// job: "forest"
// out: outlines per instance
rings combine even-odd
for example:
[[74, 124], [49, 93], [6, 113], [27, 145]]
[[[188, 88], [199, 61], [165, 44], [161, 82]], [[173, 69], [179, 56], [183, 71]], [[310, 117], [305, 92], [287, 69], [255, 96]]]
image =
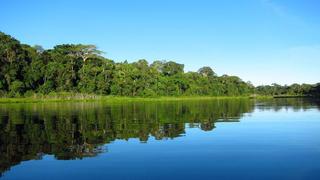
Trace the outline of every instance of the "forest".
[[283, 86], [276, 84], [255, 87], [249, 82], [245, 82], [240, 78], [236, 76], [223, 75], [219, 76], [215, 73], [211, 67], [206, 66], [201, 68], [196, 72], [184, 72], [184, 65], [172, 61], [160, 60], [156, 60], [149, 64], [147, 60], [142, 59], [131, 63], [125, 62], [116, 62], [101, 56], [104, 54], [94, 45], [72, 44], [64, 44], [55, 46], [53, 49], [45, 49], [38, 45], [32, 46], [24, 44], [7, 34], [0, 32], [0, 97], [28, 97], [37, 94], [46, 94], [64, 92], [71, 92], [89, 94], [123, 96], [155, 97], [164, 96], [249, 96], [254, 95], [270, 96], [281, 95], [316, 96], [320, 96], [320, 83], [316, 84], [295, 84]]

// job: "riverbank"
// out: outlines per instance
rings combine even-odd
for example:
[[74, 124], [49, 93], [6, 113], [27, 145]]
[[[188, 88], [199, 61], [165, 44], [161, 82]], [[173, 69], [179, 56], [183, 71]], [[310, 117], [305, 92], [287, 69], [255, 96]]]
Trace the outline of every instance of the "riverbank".
[[125, 102], [146, 101], [179, 101], [200, 100], [222, 99], [236, 99], [251, 98], [248, 96], [189, 96], [167, 97], [131, 97], [113, 96], [109, 96], [87, 95], [78, 95], [76, 96], [69, 96], [59, 97], [55, 96], [33, 97], [11, 98], [0, 98], [0, 103], [37, 103], [58, 102], [88, 102], [92, 101], [111, 102]]
[[0, 97], [0, 103], [37, 103], [60, 102], [88, 102], [92, 101], [111, 102], [113, 103], [118, 102], [124, 102], [147, 101], [177, 101], [200, 100], [223, 99], [241, 99], [245, 98], [250, 99], [262, 99], [285, 98], [314, 98], [311, 96], [298, 96], [290, 95], [268, 96], [262, 96], [258, 95], [252, 96], [171, 96], [149, 97], [137, 97], [117, 96], [113, 96], [109, 95], [107, 96], [91, 94], [71, 93], [54, 93], [47, 95], [42, 95], [36, 94], [32, 96], [26, 97], [12, 98], [4, 97]]

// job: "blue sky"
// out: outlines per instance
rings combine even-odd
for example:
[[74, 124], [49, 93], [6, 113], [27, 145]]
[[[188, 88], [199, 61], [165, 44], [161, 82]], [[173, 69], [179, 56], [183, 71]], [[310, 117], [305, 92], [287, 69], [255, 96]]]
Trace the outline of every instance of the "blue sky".
[[49, 0], [45, 1], [27, 0], [0, 0], [0, 30], [17, 38], [23, 43], [34, 45], [39, 44], [46, 48], [52, 48], [55, 44], [74, 43], [96, 44], [104, 53], [105, 57], [118, 61], [128, 60], [130, 62], [140, 59], [146, 59], [150, 62], [156, 60], [171, 60], [185, 64], [185, 71], [195, 71], [203, 66], [211, 66], [218, 75], [226, 74], [239, 76], [246, 81], [251, 81], [254, 85], [277, 83], [281, 84], [302, 83], [315, 83], [320, 81], [320, 1], [316, 0], [188, 0], [68, 0]]

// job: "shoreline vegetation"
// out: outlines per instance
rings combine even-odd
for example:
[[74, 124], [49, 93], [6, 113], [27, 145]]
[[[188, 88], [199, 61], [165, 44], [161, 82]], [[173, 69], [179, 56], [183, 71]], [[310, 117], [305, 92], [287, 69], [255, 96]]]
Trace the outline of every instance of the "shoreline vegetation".
[[[140, 97], [118, 96], [107, 96], [91, 94], [65, 94], [67, 93], [59, 94], [54, 95], [36, 95], [31, 97], [9, 98], [0, 98], [0, 104], [5, 103], [36, 103], [59, 102], [107, 102], [111, 103], [120, 102], [140, 102], [163, 101], [181, 101], [200, 100], [204, 100], [227, 99], [238, 99], [251, 98], [248, 96], [178, 96], [170, 96], [148, 97]], [[262, 98], [273, 98], [269, 97], [265, 96]]]
[[185, 72], [184, 65], [173, 61], [161, 60], [156, 60], [151, 63], [144, 59], [137, 60], [136, 62], [117, 62], [102, 56], [103, 53], [94, 45], [74, 44], [66, 44], [58, 45], [50, 49], [44, 49], [40, 46], [31, 46], [24, 44], [7, 34], [0, 32], [0, 102], [33, 102], [66, 101], [91, 101], [95, 100], [106, 101], [136, 101], [175, 100], [198, 99], [214, 99], [243, 97], [250, 98], [265, 98], [316, 97], [320, 97], [320, 83], [316, 84], [302, 84], [282, 85], [276, 84], [260, 86], [254, 86], [250, 81], [246, 82], [237, 76], [223, 75], [218, 75], [211, 67], [207, 66], [202, 67], [197, 71], [193, 71]]
[[113, 103], [120, 102], [118, 103], [129, 102], [145, 102], [168, 101], [184, 101], [205, 100], [211, 100], [234, 99], [262, 99], [285, 98], [315, 98], [311, 96], [296, 96], [292, 95], [274, 96], [260, 96], [262, 95], [254, 96], [170, 96], [148, 97], [140, 97], [118, 96], [108, 96], [92, 94], [70, 93], [52, 93], [54, 94], [44, 95], [34, 94], [33, 96], [27, 97], [20, 97], [16, 98], [8, 97], [4, 97], [0, 98], [0, 104], [15, 103], [39, 103], [62, 102], [100, 102]]

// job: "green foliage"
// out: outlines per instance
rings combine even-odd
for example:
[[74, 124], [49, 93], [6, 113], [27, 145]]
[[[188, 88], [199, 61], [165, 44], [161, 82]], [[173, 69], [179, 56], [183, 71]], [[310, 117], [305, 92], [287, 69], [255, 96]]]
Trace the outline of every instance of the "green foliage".
[[172, 76], [174, 75], [183, 73], [184, 66], [183, 64], [179, 64], [172, 61], [168, 61], [170, 62], [164, 62], [163, 65], [162, 69], [162, 73], [167, 76]]
[[271, 84], [273, 85], [261, 86], [256, 87], [256, 94], [267, 96], [282, 96], [286, 95], [293, 96], [319, 96], [320, 91], [319, 90], [319, 84], [314, 85], [306, 84], [293, 84], [289, 86], [283, 86], [276, 84]]
[[210, 68], [210, 67], [206, 66], [201, 68], [198, 70], [198, 73], [202, 75], [203, 76], [209, 77], [216, 76], [215, 72]]
[[35, 92], [31, 90], [29, 90], [24, 93], [24, 97], [31, 97], [35, 95]]
[[9, 91], [10, 96], [17, 96], [19, 97], [24, 91], [25, 87], [23, 83], [23, 82], [16, 80], [17, 81], [13, 81], [10, 85]]
[[53, 49], [45, 50], [40, 46], [31, 46], [22, 44], [17, 40], [8, 35], [0, 32], [0, 96], [19, 96], [25, 94], [29, 97], [32, 92], [46, 95], [53, 92], [64, 92], [105, 95], [150, 97], [161, 96], [248, 96], [255, 93], [263, 96], [278, 95], [319, 95], [319, 85], [298, 84], [294, 84], [290, 86], [282, 86], [275, 84], [268, 86], [260, 86], [256, 88], [249, 82], [242, 81], [239, 77], [226, 75], [218, 76], [210, 67], [206, 66], [201, 68], [196, 72], [184, 72], [184, 65], [171, 61], [155, 61], [150, 65], [146, 60], [142, 59], [132, 63], [124, 62], [116, 63], [101, 56], [102, 52], [97, 49], [95, 45], [70, 44], [57, 45]]
[[37, 90], [38, 90], [38, 92], [45, 94], [47, 94], [53, 91], [54, 91], [54, 82], [49, 80], [47, 81], [43, 84], [40, 86], [39, 87]]

